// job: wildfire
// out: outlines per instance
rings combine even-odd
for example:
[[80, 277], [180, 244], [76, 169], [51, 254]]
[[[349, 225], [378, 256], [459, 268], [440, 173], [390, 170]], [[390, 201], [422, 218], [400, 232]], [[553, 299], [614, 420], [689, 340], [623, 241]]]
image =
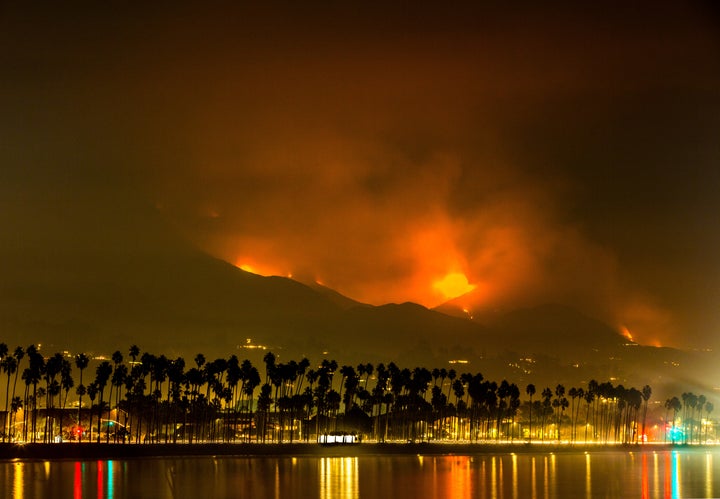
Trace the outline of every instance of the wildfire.
[[292, 273], [283, 272], [270, 266], [243, 259], [238, 259], [234, 265], [244, 271], [263, 276], [286, 276], [290, 278], [292, 277]]
[[469, 283], [467, 278], [463, 273], [457, 272], [453, 272], [448, 274], [440, 280], [433, 283], [433, 288], [443, 294], [446, 299], [452, 299], [472, 291], [476, 286]]
[[625, 326], [621, 326], [620, 331], [622, 335], [626, 337], [629, 341], [634, 342], [633, 336], [632, 335], [629, 329]]

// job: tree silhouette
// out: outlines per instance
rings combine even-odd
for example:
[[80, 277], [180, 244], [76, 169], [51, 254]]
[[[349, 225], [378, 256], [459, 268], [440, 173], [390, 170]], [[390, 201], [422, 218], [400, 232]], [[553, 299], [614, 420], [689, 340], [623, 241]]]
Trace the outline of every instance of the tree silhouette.
[[533, 430], [532, 429], [532, 411], [533, 397], [536, 392], [536, 388], [534, 384], [528, 384], [526, 387], [526, 394], [530, 397], [529, 416], [529, 443], [532, 443]]
[[96, 368], [96, 376], [94, 384], [99, 394], [98, 409], [99, 407], [98, 416], [97, 437], [97, 441], [99, 444], [101, 437], [101, 428], [104, 398], [104, 390], [109, 380], [112, 373], [113, 369], [110, 363], [106, 361], [102, 361]]
[[9, 402], [11, 398], [10, 387], [10, 382], [11, 376], [17, 373], [18, 363], [17, 359], [14, 356], [6, 355], [1, 362], [2, 370], [7, 376], [5, 406], [5, 419], [3, 433], [3, 442], [6, 441], [10, 433], [10, 421], [8, 409], [9, 407]]
[[647, 418], [648, 402], [650, 398], [652, 393], [652, 388], [648, 385], [644, 385], [641, 392], [642, 393], [643, 407], [643, 416], [642, 433], [643, 437], [642, 441], [645, 443], [647, 433], [646, 432], [646, 422]]
[[[527, 384], [524, 391], [529, 400], [523, 403], [519, 387], [507, 379], [499, 382], [485, 379], [481, 373], [433, 368], [364, 363], [339, 367], [335, 360], [326, 359], [312, 368], [309, 360], [278, 362], [272, 351], [264, 355], [266, 384], [261, 384], [262, 375], [247, 358], [241, 362], [235, 354], [209, 361], [202, 352], [196, 355], [190, 369], [185, 371], [185, 361], [141, 351], [134, 344], [128, 352], [132, 362], [126, 366], [119, 350], [113, 353], [112, 362], [101, 360], [95, 368], [95, 379], [85, 387], [83, 375], [91, 360], [82, 352], [70, 360], [58, 353], [44, 358], [32, 344], [27, 350], [28, 366], [22, 370], [17, 367], [26, 353], [21, 349], [0, 358], [7, 393], [13, 376], [21, 374], [25, 387], [24, 397], [6, 397], [7, 414], [3, 428], [7, 439], [18, 409], [25, 407], [22, 429], [24, 441], [54, 441], [59, 414], [59, 434], [64, 436], [63, 418], [70, 391], [74, 386], [72, 369], [79, 370], [78, 399], [78, 427], [89, 414], [91, 432], [98, 432], [95, 441], [100, 442], [104, 430], [106, 443], [119, 440], [132, 443], [157, 442], [231, 442], [235, 441], [284, 442], [332, 431], [358, 431], [381, 442], [389, 440], [426, 441], [451, 438], [457, 441], [515, 441], [527, 425], [530, 443], [539, 435], [543, 440], [550, 434], [553, 440], [577, 442], [577, 427], [584, 418], [586, 442], [592, 425], [597, 441], [632, 443], [646, 431], [650, 386], [640, 389], [590, 381], [586, 389], [572, 387], [566, 394], [563, 384], [544, 389], [538, 402], [534, 383]], [[709, 428], [702, 420], [714, 410], [705, 397], [684, 393], [688, 443], [707, 441]], [[666, 415], [683, 407], [676, 398], [666, 400]], [[104, 410], [123, 411], [123, 419], [110, 413], [106, 419]], [[83, 415], [84, 395], [90, 396], [89, 410]], [[334, 375], [339, 372], [339, 385], [334, 387]], [[548, 419], [554, 423], [552, 433], [547, 429]], [[642, 432], [638, 430], [642, 408]]]
[[[88, 367], [89, 359], [84, 353], [76, 354], [75, 360], [75, 364], [80, 372], [79, 379], [79, 384], [75, 392], [79, 395], [78, 416], [78, 426], [82, 427], [81, 421], [82, 411], [82, 403], [83, 397], [86, 393], [86, 389], [83, 383], [83, 370]], [[83, 432], [82, 429], [78, 432], [78, 437], [80, 442], [82, 442], [82, 436]]]

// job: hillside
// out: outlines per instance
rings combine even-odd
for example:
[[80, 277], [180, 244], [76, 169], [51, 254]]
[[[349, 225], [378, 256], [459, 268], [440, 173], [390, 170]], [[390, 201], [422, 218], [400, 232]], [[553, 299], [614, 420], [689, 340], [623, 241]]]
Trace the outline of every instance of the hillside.
[[394, 361], [402, 365], [451, 366], [450, 361], [468, 361], [455, 368], [482, 372], [490, 377], [551, 384], [563, 380], [583, 382], [591, 378], [667, 382], [704, 377], [691, 371], [700, 364], [696, 355], [671, 349], [657, 349], [631, 344], [611, 327], [565, 306], [549, 305], [494, 314], [488, 325], [410, 303], [369, 306], [320, 285], [309, 286], [284, 277], [265, 277], [249, 273], [205, 253], [187, 243], [154, 211], [140, 208], [120, 215], [78, 211], [66, 213], [60, 204], [57, 210], [38, 212], [37, 227], [1, 227], [18, 232], [15, 244], [0, 249], [0, 338], [10, 346], [42, 343], [44, 351], [66, 350], [103, 354], [135, 344], [146, 350], [190, 357], [201, 351], [210, 357], [233, 354], [259, 362], [266, 350], [244, 348], [261, 345], [275, 352], [280, 359], [332, 357], [343, 363]]

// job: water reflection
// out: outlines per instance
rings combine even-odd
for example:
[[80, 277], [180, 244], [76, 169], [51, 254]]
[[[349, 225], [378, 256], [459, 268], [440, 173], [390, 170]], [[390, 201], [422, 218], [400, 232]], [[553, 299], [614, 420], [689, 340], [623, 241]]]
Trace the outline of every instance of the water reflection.
[[13, 480], [12, 497], [24, 498], [24, 467], [23, 463], [13, 463], [14, 476]]
[[83, 497], [82, 490], [83, 463], [79, 462], [74, 462], [74, 476], [73, 485], [74, 495], [74, 499], [80, 499]]
[[531, 493], [533, 498], [537, 498], [536, 477], [536, 457], [532, 455], [531, 460]]
[[589, 453], [585, 453], [585, 469], [586, 467], [585, 476], [585, 480], [586, 498], [589, 499], [592, 497], [592, 478], [591, 457]]
[[712, 454], [708, 452], [706, 455], [705, 478], [705, 491], [706, 497], [710, 497], [713, 493], [713, 468], [712, 464], [713, 462], [713, 458]]
[[359, 497], [358, 474], [358, 457], [334, 458], [320, 458], [320, 499], [327, 499], [336, 498], [343, 499], [354, 499]]
[[642, 499], [649, 499], [649, 482], [648, 473], [647, 458], [647, 454], [643, 453], [642, 456], [642, 468], [641, 491], [641, 495]]
[[474, 455], [470, 456], [370, 456], [347, 458], [288, 457], [284, 458], [188, 458], [117, 461], [28, 461], [0, 462], [0, 496], [22, 499], [53, 497], [64, 499], [134, 497], [170, 498], [199, 497], [306, 498], [363, 498], [376, 499], [380, 497], [514, 499], [522, 498], [549, 499], [572, 497], [596, 497], [664, 499], [678, 499], [682, 497], [719, 497], [720, 485], [715, 480], [720, 474], [716, 469], [720, 464], [715, 452], [693, 451], [662, 452], [620, 452]]

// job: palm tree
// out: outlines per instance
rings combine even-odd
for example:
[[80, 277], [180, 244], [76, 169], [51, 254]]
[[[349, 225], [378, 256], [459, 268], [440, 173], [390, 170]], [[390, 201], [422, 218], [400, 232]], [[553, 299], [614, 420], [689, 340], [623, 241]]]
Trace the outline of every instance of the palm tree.
[[646, 437], [646, 419], [647, 415], [648, 403], [652, 393], [652, 388], [648, 385], [644, 385], [641, 392], [642, 393], [643, 407], [643, 423], [642, 427], [643, 443], [645, 443]]
[[[681, 409], [682, 405], [679, 399], [674, 396], [674, 397], [667, 399], [664, 405], [666, 409], [666, 413], [672, 410], [673, 412], [671, 432], [671, 443], [675, 444], [675, 423], [677, 415], [677, 412]], [[666, 416], [666, 423], [668, 418]]]
[[[113, 407], [113, 389], [119, 386], [119, 384], [115, 382], [115, 374], [117, 371], [120, 364], [122, 363], [123, 359], [122, 353], [118, 349], [112, 354], [111, 358], [113, 362], [113, 372], [112, 377], [110, 380], [110, 390], [108, 398], [108, 409], [111, 414]], [[110, 432], [108, 431], [106, 434], [106, 443], [109, 443]]]
[[17, 382], [19, 369], [20, 369], [20, 365], [21, 361], [24, 357], [25, 353], [24, 349], [20, 346], [17, 346], [12, 356], [16, 359], [17, 363], [15, 374], [13, 390], [13, 395], [12, 393], [13, 399], [15, 396], [15, 390]]
[[88, 427], [90, 430], [90, 441], [92, 441], [93, 416], [93, 411], [94, 401], [96, 397], [98, 390], [97, 385], [93, 382], [88, 386], [87, 391], [88, 396], [90, 400], [90, 418]]
[[[248, 414], [248, 420], [253, 421], [253, 409], [254, 390], [261, 384], [261, 378], [259, 372], [256, 367], [252, 366], [249, 361], [245, 361], [240, 365], [243, 372], [243, 383], [242, 388], [243, 396], [247, 398]], [[250, 429], [248, 432], [248, 440], [251, 440], [252, 436], [251, 431], [252, 427], [250, 425]]]
[[0, 342], [0, 361], [4, 360], [8, 353], [9, 352], [8, 347], [4, 342]]
[[687, 402], [691, 410], [691, 416], [689, 419], [690, 427], [689, 436], [690, 444], [694, 443], [693, 442], [693, 437], [695, 422], [695, 409], [697, 405], [698, 401], [698, 396], [692, 393], [688, 393]]
[[94, 384], [99, 392], [98, 413], [97, 442], [100, 443], [101, 433], [102, 414], [104, 407], [103, 402], [104, 390], [112, 373], [113, 369], [110, 363], [106, 361], [102, 361], [96, 368], [96, 377]]
[[[170, 362], [167, 370], [168, 382], [168, 408], [172, 415], [172, 423], [171, 428], [176, 428], [177, 424], [178, 409], [181, 398], [181, 386], [185, 377], [184, 371], [185, 365], [185, 360], [181, 356]], [[173, 430], [173, 443], [177, 442], [177, 434]], [[165, 442], [168, 442], [168, 436], [166, 431], [165, 438]], [[166, 417], [166, 422], [169, 420]]]
[[532, 443], [532, 409], [533, 397], [536, 393], [536, 389], [535, 385], [531, 383], [526, 386], [526, 392], [530, 399], [529, 420], [529, 443]]
[[10, 434], [11, 440], [15, 435], [14, 425], [15, 426], [17, 412], [23, 407], [23, 400], [18, 396], [14, 396], [11, 402], [11, 412], [12, 416], [10, 424], [11, 432], [11, 436]]
[[[112, 387], [116, 388], [115, 395], [115, 407], [119, 409], [120, 403], [120, 389], [125, 383], [128, 377], [128, 369], [126, 365], [121, 363], [122, 364], [117, 365], [113, 372], [111, 380]], [[124, 410], [123, 437], [125, 436], [125, 431], [127, 430], [128, 420], [128, 412]], [[117, 430], [114, 434], [114, 441], [117, 442]], [[118, 421], [119, 423], [119, 416]]]
[[270, 351], [268, 351], [263, 358], [263, 362], [265, 363], [266, 367], [266, 371], [265, 384], [270, 384], [270, 378], [271, 374], [275, 367], [275, 355]]
[[38, 392], [37, 385], [40, 381], [44, 372], [45, 364], [43, 356], [42, 356], [34, 345], [30, 345], [27, 350], [29, 360], [28, 377], [25, 383], [33, 384], [33, 392], [32, 399], [33, 403], [32, 418], [32, 442], [35, 442], [36, 438], [37, 410]]
[[585, 431], [585, 442], [587, 445], [588, 439], [588, 431], [590, 424], [590, 408], [595, 398], [595, 392], [591, 389], [589, 384], [588, 390], [584, 395], [584, 399], [586, 403]]
[[80, 427], [79, 434], [79, 441], [82, 442], [82, 434], [83, 434], [81, 422], [82, 402], [83, 396], [86, 392], [86, 388], [83, 384], [83, 370], [88, 367], [89, 359], [84, 353], [76, 354], [75, 361], [75, 366], [80, 370], [79, 384], [76, 390], [79, 397], [78, 416], [78, 426]]
[[63, 358], [60, 374], [61, 378], [61, 389], [65, 391], [65, 395], [62, 399], [60, 417], [60, 434], [63, 435], [63, 419], [67, 401], [67, 398], [70, 390], [74, 385], [74, 381], [72, 377], [72, 368], [71, 363], [67, 359]]
[[[349, 365], [343, 365], [339, 371], [342, 375], [342, 379], [340, 388], [341, 398], [345, 406], [345, 415], [349, 414], [350, 409], [354, 396], [356, 390], [359, 385], [359, 379], [361, 374], [357, 373], [353, 367]], [[361, 364], [363, 373], [364, 373], [364, 364]], [[343, 394], [343, 388], [344, 390], [344, 397]]]
[[139, 356], [140, 352], [140, 350], [138, 346], [134, 344], [130, 346], [129, 351], [129, 356], [130, 356], [132, 360], [132, 364], [135, 364], [138, 356]]
[[365, 366], [365, 376], [366, 374], [364, 385], [364, 389], [367, 390], [367, 386], [369, 378], [373, 375], [374, 369], [374, 367], [372, 363], [366, 363]]
[[17, 372], [18, 362], [14, 356], [7, 356], [1, 361], [2, 369], [5, 373], [7, 377], [5, 407], [5, 418], [3, 434], [3, 440], [5, 442], [10, 432], [10, 421], [8, 409], [9, 407], [9, 402], [11, 398], [10, 391], [10, 377]]
[[[710, 414], [713, 412], [714, 408], [714, 404], [711, 402], [706, 402], [705, 407], [707, 418], [709, 421]], [[707, 442], [708, 435], [707, 434], [708, 428], [710, 425], [708, 424], [706, 425], [705, 426], [705, 441]]]
[[60, 393], [61, 389], [60, 385], [55, 379], [62, 369], [63, 358], [60, 353], [56, 353], [46, 363], [43, 377], [46, 384], [46, 410], [45, 425], [44, 442], [48, 442], [48, 435], [52, 433], [52, 427], [48, 428], [48, 424], [55, 425], [51, 416], [54, 405], [54, 397]]
[[463, 398], [465, 394], [465, 388], [461, 380], [454, 377], [453, 375], [454, 380], [452, 384], [452, 389], [455, 396], [455, 400], [456, 414], [454, 418], [454, 426], [456, 434], [456, 440], [460, 440], [461, 433], [460, 429], [459, 420], [460, 413], [462, 409], [461, 404], [463, 402]]
[[[6, 358], [10, 358], [15, 359], [11, 356], [8, 356], [8, 346], [4, 342], [0, 342], [0, 365], [3, 371], [7, 373], [6, 366]], [[8, 400], [9, 390], [6, 390], [5, 425], [7, 425], [8, 404]], [[8, 372], [8, 388], [9, 386], [9, 379], [10, 375]], [[3, 435], [3, 442], [5, 439], [5, 435]]]
[[552, 412], [552, 391], [548, 386], [541, 392], [542, 398], [542, 409], [541, 438], [544, 442], [546, 432], [545, 431], [545, 424], [547, 415]]
[[260, 422], [261, 442], [265, 444], [267, 429], [268, 415], [272, 402], [272, 388], [270, 384], [266, 383], [261, 387], [260, 395], [258, 399], [258, 411], [263, 416]]
[[575, 405], [576, 400], [580, 395], [577, 388], [572, 387], [568, 390], [568, 394], [571, 399], [571, 434], [570, 441], [574, 443], [575, 433], [575, 409], [576, 403]]
[[[702, 425], [702, 414], [703, 409], [707, 400], [705, 396], [701, 394], [702, 395], [699, 395], [697, 400], [698, 414], [697, 419], [701, 424]], [[698, 437], [698, 443], [701, 443], [702, 435], [702, 426], [701, 427], [700, 430]]]

